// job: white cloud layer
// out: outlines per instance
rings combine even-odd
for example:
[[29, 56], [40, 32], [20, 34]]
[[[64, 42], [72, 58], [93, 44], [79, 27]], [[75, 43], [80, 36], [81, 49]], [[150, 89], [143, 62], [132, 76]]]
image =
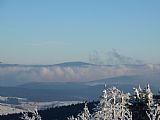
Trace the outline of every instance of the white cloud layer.
[[97, 80], [105, 78], [108, 78], [120, 76], [139, 75], [145, 75], [143, 76], [154, 74], [152, 73], [156, 74], [160, 73], [160, 65], [146, 64], [148, 65], [120, 65], [108, 66], [102, 65], [104, 66], [87, 65], [70, 67], [68, 66], [64, 67], [58, 66], [50, 66], [52, 67], [44, 66], [40, 67], [28, 66], [12, 66], [0, 67], [0, 82], [2, 85], [7, 83], [11, 81], [10, 85], [14, 80], [15, 84], [17, 82], [22, 83], [35, 81], [33, 82], [49, 82], [47, 81], [54, 82], [73, 82], [71, 81], [77, 82], [88, 81]]

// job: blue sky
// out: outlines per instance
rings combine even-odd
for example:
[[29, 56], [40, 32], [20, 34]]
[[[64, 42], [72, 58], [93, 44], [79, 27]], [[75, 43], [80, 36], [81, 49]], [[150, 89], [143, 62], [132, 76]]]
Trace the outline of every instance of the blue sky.
[[100, 0], [102, 1], [94, 0], [45, 0], [1, 0], [0, 3], [0, 61], [7, 63], [34, 64], [51, 64], [69, 61], [84, 61], [88, 62], [88, 55], [95, 50], [102, 54], [114, 48], [121, 54], [142, 60], [148, 63], [160, 63], [160, 53], [159, 55], [160, 47], [160, 0], [135, 0], [131, 1], [125, 0]]

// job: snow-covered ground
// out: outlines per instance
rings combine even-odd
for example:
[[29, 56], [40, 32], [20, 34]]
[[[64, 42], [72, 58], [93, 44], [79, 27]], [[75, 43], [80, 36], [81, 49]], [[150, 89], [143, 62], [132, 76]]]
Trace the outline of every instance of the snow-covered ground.
[[81, 101], [53, 101], [49, 102], [24, 102], [20, 105], [23, 106], [29, 105], [33, 106], [37, 106], [38, 110], [43, 110], [49, 108], [53, 108], [62, 106], [66, 106], [74, 104], [81, 103]]
[[17, 113], [25, 112], [25, 110], [20, 108], [17, 108], [14, 106], [6, 104], [0, 104], [0, 115], [5, 115]]
[[44, 110], [44, 109], [57, 107], [64, 106], [68, 106], [68, 105], [80, 103], [80, 101], [52, 101], [50, 102], [22, 102], [17, 105], [10, 104], [0, 103], [0, 115], [4, 115], [18, 113], [25, 112], [29, 111], [27, 112], [33, 112], [36, 106], [38, 109], [39, 110]]

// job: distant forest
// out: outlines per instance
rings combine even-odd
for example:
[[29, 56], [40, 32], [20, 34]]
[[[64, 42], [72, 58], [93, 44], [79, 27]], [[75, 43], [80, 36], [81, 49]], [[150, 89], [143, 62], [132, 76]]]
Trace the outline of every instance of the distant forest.
[[[65, 106], [59, 107], [47, 109], [46, 110], [42, 110], [38, 111], [42, 118], [42, 120], [67, 120], [67, 117], [71, 116], [74, 115], [72, 116], [77, 116], [79, 112], [80, 113], [83, 109], [84, 107], [84, 103], [78, 103], [80, 104]], [[22, 113], [18, 113], [20, 114], [13, 114], [0, 116], [0, 120], [23, 120], [20, 118], [22, 115]], [[97, 106], [98, 102], [91, 102], [87, 104], [88, 107], [91, 113], [92, 113], [94, 108]]]

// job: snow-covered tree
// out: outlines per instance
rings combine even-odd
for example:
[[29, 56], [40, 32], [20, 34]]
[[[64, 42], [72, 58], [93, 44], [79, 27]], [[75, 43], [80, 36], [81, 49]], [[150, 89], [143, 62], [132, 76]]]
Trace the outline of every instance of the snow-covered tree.
[[147, 116], [148, 116], [149, 120], [160, 120], [160, 107], [157, 105], [153, 105], [155, 106], [151, 106], [146, 112]]
[[145, 98], [148, 106], [151, 106], [153, 103], [153, 94], [150, 88], [149, 83], [145, 89]]
[[92, 119], [99, 120], [106, 120], [109, 119], [107, 120], [112, 119], [112, 114], [111, 116], [112, 111], [110, 107], [111, 107], [111, 104], [108, 100], [108, 96], [109, 98], [106, 88], [106, 84], [105, 87], [103, 91], [102, 90], [102, 94], [100, 98], [100, 102], [98, 106], [97, 107], [96, 111], [93, 115]]
[[24, 112], [22, 117], [21, 118], [21, 119], [26, 120], [41, 120], [41, 117], [38, 113], [37, 107], [36, 106], [33, 112], [32, 111], [32, 116], [30, 116], [32, 117], [28, 116], [28, 112]]
[[70, 116], [72, 117], [68, 117], [68, 120], [76, 120], [78, 119], [73, 117], [75, 116]]
[[27, 112], [22, 113], [23, 115], [21, 117], [22, 120], [31, 120], [31, 117], [29, 117]]
[[132, 115], [128, 108], [127, 109], [126, 105], [128, 102], [129, 98], [129, 94], [125, 94], [119, 90], [115, 87], [107, 89], [106, 88], [104, 89], [101, 97], [99, 107], [98, 105], [96, 113], [93, 115], [93, 119], [98, 120], [130, 120], [132, 119]]
[[143, 90], [142, 92], [142, 89], [138, 89], [141, 87], [139, 85], [139, 88], [135, 88], [135, 93], [134, 97], [135, 96], [133, 101], [134, 103], [139, 102], [143, 102], [141, 103], [145, 104], [146, 108], [144, 109], [146, 109], [146, 113], [149, 119], [150, 120], [160, 120], [160, 106], [156, 103], [155, 102], [153, 99], [153, 94], [150, 88], [149, 84], [147, 84], [147, 85]]
[[105, 87], [100, 98], [100, 102], [95, 111], [96, 112], [91, 115], [90, 114], [87, 106], [85, 103], [85, 106], [82, 112], [75, 118], [73, 116], [67, 119], [70, 120], [132, 120], [132, 115], [127, 106], [126, 106], [128, 103], [129, 98], [130, 100], [130, 94], [125, 94], [119, 90], [115, 87], [107, 89], [106, 88], [106, 84]]
[[78, 114], [77, 118], [78, 116], [78, 120], [90, 120], [91, 116], [91, 115], [88, 109], [87, 104], [86, 102], [85, 105], [85, 106], [82, 112], [79, 114]]
[[91, 115], [88, 109], [87, 104], [86, 102], [82, 112], [78, 114], [76, 118], [74, 118], [74, 116], [69, 117], [68, 120], [91, 120]]

